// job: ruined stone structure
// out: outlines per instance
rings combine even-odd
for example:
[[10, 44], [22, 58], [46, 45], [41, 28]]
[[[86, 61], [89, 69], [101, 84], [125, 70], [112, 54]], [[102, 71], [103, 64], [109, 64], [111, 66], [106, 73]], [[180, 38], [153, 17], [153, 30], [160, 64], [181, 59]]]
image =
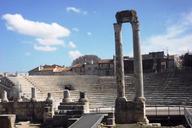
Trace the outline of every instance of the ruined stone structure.
[[14, 127], [15, 121], [16, 116], [13, 114], [3, 114], [1, 115], [0, 116], [0, 128], [16, 128]]
[[[35, 98], [34, 94], [36, 93], [34, 88], [31, 89], [32, 93], [32, 97], [34, 97], [30, 99], [32, 100], [26, 101], [22, 101], [22, 100], [18, 98], [17, 100], [12, 101], [8, 101], [7, 98], [7, 94], [5, 90], [3, 94], [5, 98], [0, 103], [0, 114], [2, 114], [8, 116], [10, 116], [6, 114], [15, 114], [17, 122], [18, 121], [26, 121], [26, 120], [38, 122], [42, 122], [48, 118], [50, 118], [52, 117], [54, 113], [53, 108], [53, 101], [51, 100], [51, 96], [49, 93], [46, 101], [36, 101]], [[3, 117], [6, 117], [1, 115], [3, 119]], [[12, 118], [12, 115], [11, 116]]]
[[[116, 17], [117, 23], [114, 23], [115, 37], [116, 57], [116, 72], [117, 92], [117, 97], [115, 103], [115, 122], [118, 124], [123, 124], [134, 123], [139, 122], [148, 123], [148, 121], [145, 114], [145, 101], [143, 87], [143, 76], [142, 63], [142, 59], [140, 51], [139, 34], [139, 22], [137, 16], [136, 11], [132, 10], [127, 10], [125, 11], [117, 12]], [[125, 96], [125, 89], [124, 70], [123, 55], [121, 37], [121, 28], [123, 23], [127, 23], [128, 22], [131, 24], [133, 33], [133, 37], [134, 65], [134, 73], [135, 81], [134, 81], [136, 88], [136, 95], [133, 101], [127, 101], [126, 97]]]
[[2, 96], [2, 102], [8, 102], [7, 93], [4, 89]]
[[69, 90], [64, 90], [63, 95], [63, 99], [59, 106], [57, 111], [54, 111], [54, 101], [50, 93], [47, 94], [47, 98], [43, 101], [37, 101], [36, 98], [36, 90], [35, 88], [31, 88], [31, 100], [28, 101], [24, 101], [18, 98], [17, 100], [11, 101], [8, 100], [6, 91], [4, 91], [2, 100], [0, 103], [0, 128], [8, 128], [8, 124], [10, 128], [13, 128], [15, 120], [18, 122], [21, 121], [25, 121], [27, 120], [33, 122], [38, 122], [43, 123], [43, 125], [48, 126], [50, 125], [54, 127], [58, 127], [62, 126], [67, 128], [69, 126], [80, 118], [83, 114], [88, 113], [89, 113], [89, 102], [85, 93], [86, 92], [80, 92], [80, 95], [78, 100], [74, 101], [71, 99]]
[[61, 103], [59, 104], [58, 109], [56, 113], [53, 117], [52, 119], [49, 119], [45, 121], [45, 125], [55, 127], [60, 127], [67, 128], [76, 121], [84, 114], [89, 113], [89, 103], [87, 98], [85, 94], [85, 92], [80, 92], [80, 95], [78, 101], [72, 101], [69, 90], [64, 90], [63, 97], [63, 99]]

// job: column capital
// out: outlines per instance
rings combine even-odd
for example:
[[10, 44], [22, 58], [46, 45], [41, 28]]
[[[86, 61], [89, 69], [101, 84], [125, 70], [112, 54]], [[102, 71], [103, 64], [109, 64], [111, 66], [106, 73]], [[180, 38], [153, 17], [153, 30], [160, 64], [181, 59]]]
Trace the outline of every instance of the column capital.
[[139, 21], [137, 20], [135, 20], [131, 22], [132, 28], [134, 30], [139, 31], [140, 30], [139, 27]]

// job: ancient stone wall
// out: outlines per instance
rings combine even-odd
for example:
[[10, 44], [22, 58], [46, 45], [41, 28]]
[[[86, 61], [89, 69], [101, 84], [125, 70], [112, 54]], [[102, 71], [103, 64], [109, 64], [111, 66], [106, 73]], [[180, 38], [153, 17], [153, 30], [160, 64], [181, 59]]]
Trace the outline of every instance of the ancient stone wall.
[[17, 116], [17, 120], [22, 121], [26, 120], [33, 121], [43, 121], [43, 118], [44, 108], [46, 104], [46, 102], [4, 102], [6, 103], [1, 102], [0, 105], [0, 114], [16, 114]]

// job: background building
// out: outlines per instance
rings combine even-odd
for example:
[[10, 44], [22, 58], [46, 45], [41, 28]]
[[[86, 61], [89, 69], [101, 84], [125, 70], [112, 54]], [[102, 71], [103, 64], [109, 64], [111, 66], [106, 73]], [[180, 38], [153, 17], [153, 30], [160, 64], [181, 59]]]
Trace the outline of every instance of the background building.
[[[82, 57], [80, 57], [74, 61], [71, 67], [67, 67], [56, 65], [46, 65], [37, 67], [29, 71], [29, 75], [90, 75], [109, 76], [113, 76], [115, 73], [115, 56], [111, 59], [98, 59], [98, 57], [93, 55], [86, 55]], [[165, 55], [163, 51], [159, 51], [161, 52], [151, 52], [147, 54], [142, 55], [143, 63], [143, 72], [146, 73], [155, 73], [168, 71], [172, 71], [180, 67], [181, 65], [181, 61], [179, 57], [172, 55]], [[125, 56], [124, 57], [124, 70], [125, 74], [133, 74], [134, 68], [134, 61], [133, 57]]]

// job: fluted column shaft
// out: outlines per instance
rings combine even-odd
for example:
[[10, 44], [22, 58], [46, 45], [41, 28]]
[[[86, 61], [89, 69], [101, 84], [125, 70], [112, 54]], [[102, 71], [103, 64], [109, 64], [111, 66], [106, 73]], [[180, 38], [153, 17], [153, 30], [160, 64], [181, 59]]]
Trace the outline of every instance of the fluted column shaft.
[[125, 97], [125, 88], [124, 73], [124, 69], [123, 54], [122, 46], [121, 37], [121, 30], [122, 24], [115, 23], [114, 25], [115, 35], [115, 43], [116, 59], [116, 75], [117, 91], [117, 97]]
[[139, 25], [138, 21], [136, 21], [132, 23], [131, 22], [133, 34], [133, 41], [134, 57], [134, 73], [135, 77], [136, 93], [136, 98], [143, 97], [144, 97], [143, 90], [143, 75], [142, 60], [141, 52], [140, 48], [140, 44], [139, 29]]

